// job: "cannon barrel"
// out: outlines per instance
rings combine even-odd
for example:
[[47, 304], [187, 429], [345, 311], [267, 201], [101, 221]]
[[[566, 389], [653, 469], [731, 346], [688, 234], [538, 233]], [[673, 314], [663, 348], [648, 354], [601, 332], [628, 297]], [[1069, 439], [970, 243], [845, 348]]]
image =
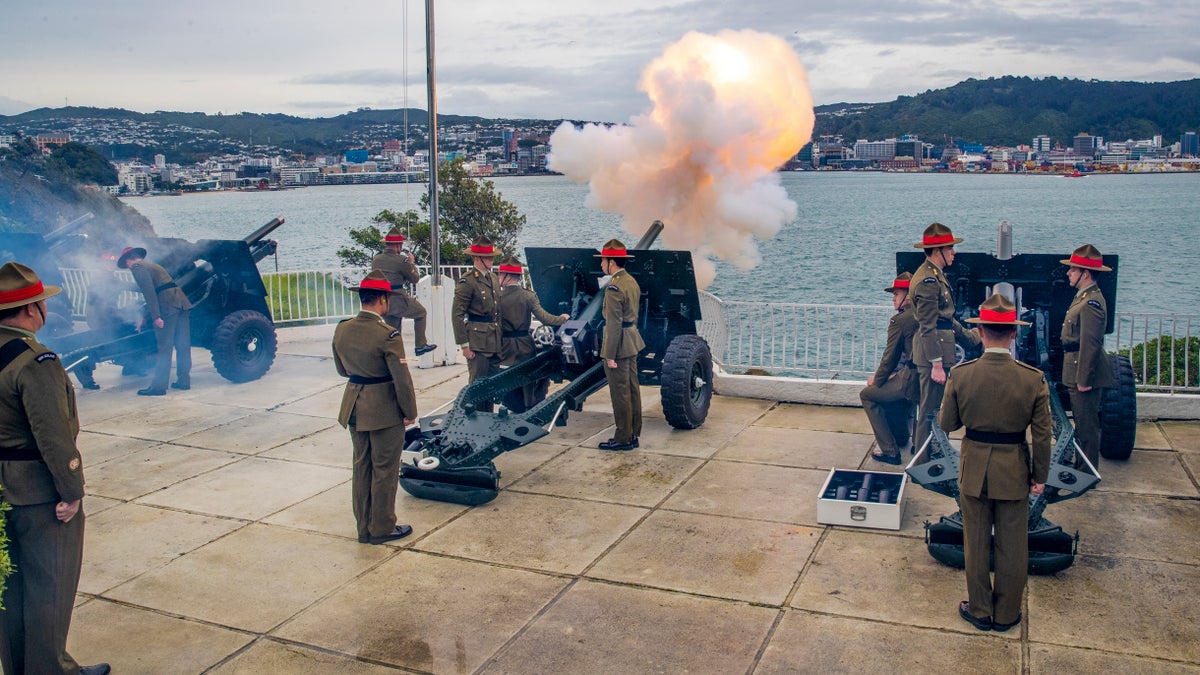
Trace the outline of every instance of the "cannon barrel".
[[281, 217], [276, 217], [265, 224], [243, 239], [246, 244], [253, 245], [257, 243], [284, 223], [285, 219]]
[[60, 241], [73, 234], [85, 224], [90, 221], [95, 217], [91, 211], [82, 215], [63, 226], [46, 234], [44, 238], [47, 244], [53, 246], [56, 242]]

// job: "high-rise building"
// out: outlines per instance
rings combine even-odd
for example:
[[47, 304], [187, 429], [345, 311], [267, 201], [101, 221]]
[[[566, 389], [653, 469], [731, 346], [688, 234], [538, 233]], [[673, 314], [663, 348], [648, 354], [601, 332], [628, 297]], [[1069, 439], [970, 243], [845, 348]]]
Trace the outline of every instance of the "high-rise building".
[[1053, 148], [1052, 139], [1046, 135], [1038, 135], [1033, 140], [1031, 144], [1032, 149], [1035, 153], [1050, 152]]
[[1076, 155], [1090, 158], [1094, 157], [1096, 150], [1102, 142], [1100, 138], [1081, 132], [1074, 137], [1072, 147]]
[[1189, 131], [1181, 135], [1180, 140], [1180, 154], [1184, 156], [1191, 156], [1193, 157], [1200, 156], [1200, 139], [1196, 132]]
[[163, 169], [166, 165], [165, 160], [165, 156], [162, 154], [154, 154], [154, 164], [157, 169]]

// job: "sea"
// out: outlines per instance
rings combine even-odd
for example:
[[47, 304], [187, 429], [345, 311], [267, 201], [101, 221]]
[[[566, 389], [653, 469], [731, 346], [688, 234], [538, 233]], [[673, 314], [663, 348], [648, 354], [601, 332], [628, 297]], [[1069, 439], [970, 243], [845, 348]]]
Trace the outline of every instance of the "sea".
[[[865, 172], [781, 172], [782, 185], [798, 206], [798, 215], [772, 239], [758, 242], [763, 262], [749, 271], [720, 262], [709, 291], [726, 300], [829, 304], [887, 305], [890, 300], [882, 290], [894, 276], [896, 251], [911, 251], [926, 226], [937, 220], [965, 239], [957, 250], [995, 253], [999, 222], [1008, 221], [1014, 229], [1014, 253], [1054, 253], [1067, 257], [1074, 248], [1089, 242], [1105, 254], [1120, 255], [1116, 310], [1120, 311], [1200, 315], [1200, 173], [1092, 175], [1082, 178], [1012, 174], [916, 174]], [[160, 236], [200, 239], [242, 238], [277, 215], [287, 222], [270, 236], [279, 242], [279, 254], [262, 262], [263, 270], [329, 269], [340, 266], [334, 251], [350, 242], [347, 230], [368, 225], [381, 210], [416, 210], [425, 187], [420, 184], [320, 186], [274, 191], [239, 191], [128, 198], [124, 201], [147, 217]], [[493, 177], [494, 189], [528, 218], [519, 238], [521, 246], [563, 246], [597, 248], [614, 236], [632, 246], [637, 237], [622, 230], [620, 216], [586, 206], [588, 187], [561, 176]]]

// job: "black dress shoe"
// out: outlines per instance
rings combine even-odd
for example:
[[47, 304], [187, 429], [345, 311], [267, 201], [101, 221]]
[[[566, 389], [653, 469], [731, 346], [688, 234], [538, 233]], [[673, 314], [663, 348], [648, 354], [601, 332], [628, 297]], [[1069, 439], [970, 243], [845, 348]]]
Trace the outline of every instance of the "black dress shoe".
[[962, 618], [979, 630], [983, 631], [987, 631], [993, 628], [991, 617], [982, 619], [977, 618], [969, 612], [969, 601], [961, 601], [959, 605], [959, 613]]
[[634, 436], [632, 439], [632, 445], [635, 449], [640, 447], [639, 438], [638, 436]]
[[137, 390], [137, 395], [144, 396], [164, 396], [167, 392], [163, 389], [148, 388]]
[[410, 525], [398, 525], [389, 533], [382, 536], [370, 536], [369, 543], [375, 545], [381, 544], [403, 538], [411, 534], [413, 530]]
[[894, 465], [900, 465], [902, 462], [902, 455], [898, 453], [896, 454], [881, 454], [871, 453], [870, 456], [874, 461]]
[[598, 445], [599, 449], [613, 451], [626, 451], [631, 450], [637, 447], [633, 441], [626, 443], [620, 443], [613, 439], [606, 440]]
[[182, 384], [178, 382], [175, 382], [170, 385], [172, 389], [183, 390], [190, 390], [190, 384]]
[[79, 670], [80, 675], [108, 675], [111, 670], [110, 665], [106, 663], [100, 663], [98, 664], [85, 666], [81, 666]]
[[429, 344], [422, 347], [416, 347], [414, 350], [415, 355], [419, 356], [429, 352], [433, 351], [437, 348], [437, 344]]
[[1022, 620], [1022, 616], [1020, 612], [1015, 621], [1007, 624], [993, 623], [991, 629], [998, 632], [1004, 632], [1020, 624]]

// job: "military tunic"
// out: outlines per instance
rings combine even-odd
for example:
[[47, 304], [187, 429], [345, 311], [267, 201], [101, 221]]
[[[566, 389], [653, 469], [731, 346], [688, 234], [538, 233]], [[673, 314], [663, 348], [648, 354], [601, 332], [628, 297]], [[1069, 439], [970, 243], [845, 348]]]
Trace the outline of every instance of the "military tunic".
[[378, 315], [364, 310], [355, 317], [341, 322], [335, 330], [332, 346], [335, 367], [339, 375], [351, 378], [344, 391], [338, 418], [339, 424], [349, 428], [353, 445], [352, 502], [360, 542], [389, 534], [396, 525], [395, 503], [401, 452], [404, 446], [405, 419], [415, 420], [418, 414], [415, 391], [406, 362], [404, 346], [398, 330], [393, 328]]
[[627, 444], [640, 435], [642, 423], [642, 407], [637, 365], [638, 354], [646, 346], [637, 328], [641, 290], [638, 283], [625, 269], [619, 269], [612, 277], [604, 292], [603, 309], [604, 324], [601, 351], [601, 359], [617, 361], [617, 368], [604, 367], [608, 383], [616, 427], [614, 439], [617, 443]]
[[[402, 318], [413, 319], [415, 347], [420, 348], [427, 345], [426, 327], [427, 311], [421, 303], [405, 291], [400, 293], [389, 294], [389, 307], [383, 319], [399, 330]], [[394, 290], [402, 290], [406, 285], [418, 283], [420, 277], [418, 268], [408, 260], [406, 255], [385, 251], [373, 257], [372, 269], [382, 272]]]
[[191, 351], [189, 311], [192, 306], [184, 292], [177, 286], [169, 273], [160, 265], [143, 259], [129, 268], [144, 297], [151, 320], [162, 319], [165, 325], [161, 328], [155, 327], [157, 353], [155, 373], [150, 388], [165, 391], [169, 380], [171, 365], [171, 352], [174, 347], [176, 359], [176, 382], [182, 386], [190, 386]]
[[873, 377], [873, 384], [866, 387], [860, 392], [860, 399], [870, 422], [881, 454], [894, 455], [899, 452], [898, 443], [887, 420], [885, 405], [901, 401], [915, 405], [919, 399], [919, 385], [915, 366], [911, 358], [913, 341], [918, 325], [911, 306], [896, 313], [889, 323], [884, 354]]
[[456, 345], [466, 344], [476, 355], [468, 362], [469, 382], [495, 373], [499, 368], [502, 334], [498, 303], [499, 280], [494, 273], [474, 269], [462, 276], [456, 285], [452, 311], [452, 321]]
[[[535, 292], [514, 284], [501, 288], [499, 305], [502, 333], [500, 368], [508, 367], [525, 360], [535, 352], [535, 346], [529, 330], [534, 317], [544, 325], [560, 326], [567, 320], [558, 315], [551, 314], [543, 309]], [[544, 399], [549, 382], [546, 378], [517, 388], [505, 396], [503, 401], [506, 407], [515, 412], [522, 412]]]
[[[1045, 483], [1048, 477], [1051, 443], [1051, 418], [1047, 383], [1040, 370], [1014, 360], [1006, 350], [988, 351], [980, 358], [956, 366], [947, 384], [939, 419], [940, 428], [950, 432], [965, 426], [967, 430], [961, 448], [958, 477], [964, 534], [965, 565], [971, 614], [1005, 624], [1017, 621], [1027, 576], [1028, 554], [1027, 528], [1030, 482]], [[989, 577], [990, 555], [994, 547], [995, 585]], [[1026, 428], [1032, 433], [1032, 443], [1026, 438]]]
[[0, 346], [18, 340], [27, 345], [0, 373], [0, 497], [12, 506], [5, 519], [14, 571], [8, 579], [0, 615], [0, 662], [5, 673], [46, 673], [77, 672], [79, 666], [66, 651], [66, 640], [81, 568], [85, 515], [82, 507], [68, 523], [57, 520], [55, 509], [59, 502], [71, 503], [84, 497], [84, 480], [81, 458], [75, 443], [79, 427], [73, 388], [56, 354], [37, 342], [30, 332], [0, 325]]
[[934, 382], [931, 375], [933, 361], [940, 359], [948, 377], [950, 368], [956, 362], [955, 351], [956, 336], [971, 345], [977, 345], [979, 340], [975, 333], [969, 332], [955, 317], [955, 304], [949, 283], [943, 271], [927, 258], [913, 275], [910, 283], [909, 296], [918, 326], [914, 339], [912, 357], [918, 372], [920, 398], [917, 420], [915, 445], [923, 444], [931, 432], [942, 398], [945, 385]]
[[[1099, 288], [1094, 284], [1077, 293], [1067, 312], [1062, 329], [1061, 336], [1064, 352], [1062, 380], [1068, 391], [1071, 403], [1077, 439], [1083, 452], [1096, 467], [1099, 463], [1101, 439], [1100, 407], [1103, 388], [1114, 386], [1115, 380], [1110, 361], [1104, 349], [1104, 339], [1107, 323], [1107, 304]], [[1079, 385], [1093, 388], [1085, 393], [1078, 390]]]

